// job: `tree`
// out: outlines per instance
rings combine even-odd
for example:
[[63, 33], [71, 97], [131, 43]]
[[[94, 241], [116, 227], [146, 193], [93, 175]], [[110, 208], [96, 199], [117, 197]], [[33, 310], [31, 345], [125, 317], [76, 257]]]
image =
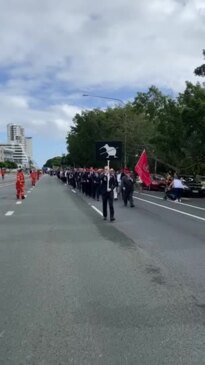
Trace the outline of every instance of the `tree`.
[[15, 169], [18, 167], [16, 163], [12, 161], [5, 161], [5, 166], [6, 168]]
[[53, 168], [55, 166], [61, 166], [61, 162], [62, 158], [61, 156], [57, 156], [52, 158], [48, 160], [47, 160], [44, 166], [45, 167]]
[[[205, 64], [200, 65], [202, 66], [197, 67], [194, 71], [194, 72], [196, 76], [200, 76], [204, 77], [205, 75]], [[205, 57], [205, 48], [202, 52], [204, 57]]]

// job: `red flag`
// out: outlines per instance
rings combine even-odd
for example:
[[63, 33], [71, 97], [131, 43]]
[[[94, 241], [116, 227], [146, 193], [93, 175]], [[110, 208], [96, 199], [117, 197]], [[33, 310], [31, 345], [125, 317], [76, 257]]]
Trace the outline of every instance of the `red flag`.
[[151, 177], [150, 177], [148, 161], [146, 151], [144, 150], [141, 155], [135, 167], [135, 171], [139, 176], [146, 186], [149, 186], [151, 183]]

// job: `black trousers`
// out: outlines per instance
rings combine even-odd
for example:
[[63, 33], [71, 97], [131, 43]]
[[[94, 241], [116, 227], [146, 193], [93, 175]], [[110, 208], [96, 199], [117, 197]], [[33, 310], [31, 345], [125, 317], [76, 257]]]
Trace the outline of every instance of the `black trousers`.
[[103, 193], [102, 197], [103, 209], [103, 216], [106, 217], [107, 217], [107, 206], [109, 202], [110, 219], [111, 218], [115, 217], [114, 216], [114, 205], [113, 207], [114, 196], [112, 190], [111, 192], [107, 192]]
[[133, 195], [133, 190], [129, 190], [125, 189], [123, 192], [123, 195], [124, 205], [127, 206], [127, 202], [129, 201], [131, 207], [134, 206]]

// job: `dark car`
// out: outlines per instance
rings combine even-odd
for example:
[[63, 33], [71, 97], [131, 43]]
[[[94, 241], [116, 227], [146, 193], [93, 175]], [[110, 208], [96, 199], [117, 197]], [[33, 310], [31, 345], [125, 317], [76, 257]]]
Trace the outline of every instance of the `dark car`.
[[182, 195], [190, 196], [194, 196], [205, 197], [205, 186], [197, 179], [192, 176], [188, 176], [185, 175], [181, 176], [180, 177], [180, 178], [185, 186], [186, 186], [186, 189], [184, 189], [184, 194]]
[[160, 191], [164, 191], [166, 186], [166, 180], [164, 176], [157, 174], [152, 174], [150, 175], [151, 177], [151, 181], [152, 179], [151, 185], [148, 187], [146, 187], [143, 183], [143, 188], [148, 188], [149, 190]]

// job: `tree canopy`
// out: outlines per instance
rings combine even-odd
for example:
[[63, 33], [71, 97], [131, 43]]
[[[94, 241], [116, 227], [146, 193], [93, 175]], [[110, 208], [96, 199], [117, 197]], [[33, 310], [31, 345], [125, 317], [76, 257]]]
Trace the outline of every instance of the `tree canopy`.
[[[124, 143], [126, 132], [127, 146], [127, 164], [131, 169], [137, 160], [137, 156], [145, 147], [148, 152], [152, 170], [154, 165], [157, 160], [161, 170], [172, 166], [176, 170], [188, 173], [192, 172], [205, 173], [205, 89], [198, 83], [195, 85], [187, 81], [185, 91], [174, 98], [166, 95], [154, 86], [151, 86], [147, 92], [138, 92], [132, 104], [128, 103], [123, 107], [108, 108], [105, 110], [96, 109], [91, 111], [86, 110], [80, 114], [76, 114], [73, 120], [74, 124], [69, 132], [66, 139], [70, 162], [74, 166], [99, 166], [95, 159], [95, 142], [99, 140], [120, 140]], [[123, 165], [123, 159], [118, 165]]]
[[[194, 72], [196, 76], [200, 76], [204, 77], [205, 75], [205, 64], [200, 65], [202, 66], [197, 67], [194, 71]], [[205, 48], [202, 52], [204, 57], [205, 57]]]

